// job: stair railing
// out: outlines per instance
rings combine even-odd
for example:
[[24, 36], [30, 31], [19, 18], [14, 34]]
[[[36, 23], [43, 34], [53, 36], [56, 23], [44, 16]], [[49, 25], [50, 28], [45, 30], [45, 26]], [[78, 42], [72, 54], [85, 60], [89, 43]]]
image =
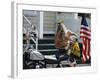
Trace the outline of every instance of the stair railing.
[[[29, 35], [31, 32], [35, 33], [37, 35], [35, 36], [34, 33], [33, 36], [31, 35], [32, 36], [29, 36], [31, 40], [35, 43], [36, 47], [36, 50], [38, 50], [38, 30], [36, 29], [33, 31], [29, 31]], [[25, 15], [23, 15], [23, 17], [28, 23], [31, 27], [32, 28], [34, 28], [35, 27]], [[34, 35], [35, 37], [34, 36], [33, 38]]]

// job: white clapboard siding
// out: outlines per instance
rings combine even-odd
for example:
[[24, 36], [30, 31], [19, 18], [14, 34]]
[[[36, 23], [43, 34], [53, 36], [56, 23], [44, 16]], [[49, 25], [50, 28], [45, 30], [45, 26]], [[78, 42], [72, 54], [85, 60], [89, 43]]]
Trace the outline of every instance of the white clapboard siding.
[[81, 20], [79, 18], [77, 13], [63, 12], [59, 14], [57, 12], [57, 19], [56, 17], [57, 21], [61, 20], [64, 21], [65, 26], [69, 29], [77, 34], [79, 38], [80, 32], [80, 28]]
[[43, 23], [44, 27], [43, 25], [44, 29], [44, 33], [51, 33], [49, 32], [53, 33], [52, 32], [54, 33], [56, 30], [56, 12], [44, 12], [44, 25]]

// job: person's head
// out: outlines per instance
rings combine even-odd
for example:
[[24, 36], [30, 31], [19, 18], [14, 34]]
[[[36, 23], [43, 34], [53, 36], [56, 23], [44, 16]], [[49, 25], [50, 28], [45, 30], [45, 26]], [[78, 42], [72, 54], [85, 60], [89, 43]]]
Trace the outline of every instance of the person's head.
[[57, 23], [59, 24], [60, 23], [64, 23], [64, 20], [58, 20]]
[[58, 33], [61, 29], [62, 31], [62, 27], [61, 23], [58, 23], [57, 30]]
[[59, 20], [57, 24], [57, 32], [64, 30], [63, 29], [63, 25], [61, 25], [65, 22], [63, 20]]

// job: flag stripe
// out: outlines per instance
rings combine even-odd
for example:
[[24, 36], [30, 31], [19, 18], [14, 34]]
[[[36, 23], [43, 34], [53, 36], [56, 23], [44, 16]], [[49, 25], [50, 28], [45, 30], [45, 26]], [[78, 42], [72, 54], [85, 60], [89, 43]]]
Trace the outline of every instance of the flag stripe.
[[85, 30], [91, 32], [90, 28], [83, 25], [81, 25], [81, 30]]
[[88, 56], [91, 57], [90, 54], [91, 49], [90, 51], [91, 48], [89, 39], [88, 41], [88, 47], [89, 45], [88, 49], [89, 47], [88, 52]]
[[86, 51], [85, 54], [86, 52], [85, 56], [86, 54], [86, 59], [88, 59], [88, 43], [87, 38], [85, 44], [86, 42]]
[[80, 30], [80, 33], [82, 33], [82, 32], [90, 35], [91, 37], [91, 32], [86, 31], [84, 30]]
[[91, 40], [91, 37], [84, 34], [81, 34], [80, 38], [85, 38]]
[[84, 40], [84, 47], [85, 45], [84, 52], [85, 57], [87, 60], [87, 43], [85, 38]]
[[83, 64], [86, 60], [86, 57], [84, 53], [83, 55], [84, 52], [85, 53], [85, 48], [84, 39], [82, 43], [83, 43], [83, 45], [82, 54], [82, 58]]
[[84, 34], [90, 37], [91, 35], [91, 34], [85, 31], [80, 31], [80, 34]]

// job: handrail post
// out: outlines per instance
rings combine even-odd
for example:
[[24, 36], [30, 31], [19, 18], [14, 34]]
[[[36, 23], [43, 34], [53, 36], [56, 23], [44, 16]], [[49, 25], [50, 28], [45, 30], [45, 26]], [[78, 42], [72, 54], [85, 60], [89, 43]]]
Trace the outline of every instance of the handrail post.
[[38, 33], [36, 29], [36, 50], [38, 50]]
[[[36, 36], [36, 41], [33, 37], [34, 40], [32, 41], [34, 42], [36, 46], [36, 50], [38, 50], [38, 33], [37, 29], [35, 30]], [[23, 16], [28, 23], [29, 23], [32, 28], [33, 26], [33, 24], [28, 20], [26, 16], [23, 15]]]

